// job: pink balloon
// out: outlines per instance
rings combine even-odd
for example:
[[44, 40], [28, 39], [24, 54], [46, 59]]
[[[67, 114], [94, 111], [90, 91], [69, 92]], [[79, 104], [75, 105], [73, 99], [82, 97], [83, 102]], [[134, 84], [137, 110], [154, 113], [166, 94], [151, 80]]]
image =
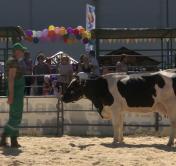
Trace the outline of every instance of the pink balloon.
[[42, 32], [42, 36], [41, 34], [42, 37], [47, 37], [48, 35], [48, 29], [44, 29]]
[[60, 28], [58, 27], [55, 28], [55, 33], [58, 35], [60, 31]]

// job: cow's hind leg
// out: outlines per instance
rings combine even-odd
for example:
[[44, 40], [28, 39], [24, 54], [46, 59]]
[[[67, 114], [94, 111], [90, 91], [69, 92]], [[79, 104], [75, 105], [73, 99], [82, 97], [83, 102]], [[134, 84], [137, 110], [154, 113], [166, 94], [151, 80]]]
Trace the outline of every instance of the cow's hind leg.
[[113, 143], [122, 143], [123, 141], [123, 112], [118, 111], [120, 112], [116, 111], [118, 110], [114, 110], [112, 114], [112, 120], [114, 135]]
[[176, 130], [176, 116], [174, 111], [172, 111], [171, 114], [168, 115], [170, 120], [170, 131], [169, 140], [167, 144], [169, 146], [170, 146], [174, 145], [174, 141]]
[[174, 141], [176, 129], [176, 119], [173, 121], [172, 119], [170, 123], [171, 123], [170, 126], [171, 124], [170, 128], [170, 132], [169, 141], [168, 140], [167, 146], [173, 146], [174, 145]]

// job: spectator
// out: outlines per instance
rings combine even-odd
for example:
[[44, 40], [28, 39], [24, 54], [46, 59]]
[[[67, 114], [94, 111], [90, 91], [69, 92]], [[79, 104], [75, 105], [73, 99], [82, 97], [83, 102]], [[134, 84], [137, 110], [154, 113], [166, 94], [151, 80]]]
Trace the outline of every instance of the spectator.
[[69, 57], [65, 55], [64, 54], [61, 58], [61, 62], [58, 67], [58, 73], [60, 74], [59, 79], [58, 81], [62, 84], [63, 88], [63, 90], [65, 89], [66, 85], [68, 85], [72, 79], [73, 71], [72, 65], [70, 63]]
[[25, 75], [27, 75], [29, 76], [25, 76], [25, 95], [30, 95], [30, 91], [31, 87], [30, 87], [33, 81], [33, 78], [30, 76], [29, 75], [32, 75], [32, 61], [31, 56], [29, 52], [25, 51], [24, 54], [24, 60], [26, 67]]
[[126, 63], [127, 63], [127, 57], [124, 55], [122, 55], [120, 59], [121, 60], [117, 62], [116, 67], [116, 72], [121, 73], [125, 73], [126, 75], [128, 71], [128, 67]]
[[90, 62], [92, 66], [92, 73], [97, 76], [101, 75], [100, 74], [100, 71], [98, 62], [96, 58], [96, 55], [94, 50], [91, 50], [89, 53], [90, 58]]
[[51, 95], [52, 93], [52, 83], [49, 75], [45, 75], [47, 76], [44, 76], [44, 80], [43, 89], [43, 95]]
[[39, 55], [37, 57], [38, 64], [34, 66], [33, 70], [33, 74], [36, 75], [43, 75], [41, 76], [37, 76], [36, 79], [37, 86], [39, 86], [37, 89], [37, 95], [42, 95], [43, 93], [44, 76], [45, 74], [49, 74], [51, 73], [49, 65], [44, 62], [45, 58], [45, 55], [43, 53], [39, 53]]
[[79, 72], [84, 72], [90, 74], [92, 70], [92, 65], [90, 64], [89, 57], [85, 55], [81, 55], [79, 64], [78, 69]]

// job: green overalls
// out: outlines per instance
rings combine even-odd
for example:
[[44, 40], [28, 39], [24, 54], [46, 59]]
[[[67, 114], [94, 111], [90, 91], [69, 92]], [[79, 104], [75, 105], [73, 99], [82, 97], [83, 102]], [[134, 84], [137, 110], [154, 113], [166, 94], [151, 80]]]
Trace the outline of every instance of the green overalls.
[[10, 68], [16, 68], [16, 76], [14, 82], [14, 95], [13, 102], [10, 106], [9, 119], [7, 123], [4, 128], [4, 132], [7, 136], [14, 137], [18, 137], [19, 135], [19, 126], [21, 122], [22, 118], [23, 108], [24, 90], [25, 83], [24, 78], [24, 74], [25, 68], [24, 64], [20, 61], [15, 60], [13, 57], [9, 59], [6, 65], [7, 67], [7, 75]]

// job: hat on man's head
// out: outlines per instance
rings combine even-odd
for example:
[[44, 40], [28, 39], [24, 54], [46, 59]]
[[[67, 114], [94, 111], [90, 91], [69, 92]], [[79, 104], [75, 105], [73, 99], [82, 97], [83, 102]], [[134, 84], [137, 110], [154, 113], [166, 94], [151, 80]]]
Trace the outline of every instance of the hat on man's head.
[[28, 49], [25, 47], [20, 43], [15, 43], [12, 47], [13, 50], [17, 50], [26, 51]]

